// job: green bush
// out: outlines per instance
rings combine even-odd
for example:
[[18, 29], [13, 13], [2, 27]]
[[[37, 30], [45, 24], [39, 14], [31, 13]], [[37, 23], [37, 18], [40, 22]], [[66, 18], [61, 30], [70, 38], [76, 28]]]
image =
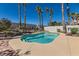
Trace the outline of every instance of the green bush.
[[57, 32], [60, 32], [62, 30], [58, 29], [57, 28]]
[[71, 32], [72, 34], [76, 34], [78, 32], [78, 28], [71, 28]]
[[55, 22], [49, 22], [48, 25], [51, 26], [61, 26], [62, 24], [63, 23], [59, 22], [53, 21]]
[[0, 21], [0, 31], [3, 31], [9, 29], [11, 25], [11, 21], [6, 18], [1, 18]]
[[34, 31], [37, 32], [38, 30], [37, 26], [36, 28], [35, 26]]

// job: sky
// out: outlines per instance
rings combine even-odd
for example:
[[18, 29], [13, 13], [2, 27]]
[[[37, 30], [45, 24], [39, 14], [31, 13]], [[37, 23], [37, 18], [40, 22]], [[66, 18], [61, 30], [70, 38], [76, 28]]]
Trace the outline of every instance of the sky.
[[[53, 14], [52, 21], [54, 21], [61, 22], [62, 20], [61, 6], [61, 3], [28, 3], [26, 6], [26, 23], [29, 24], [38, 24], [38, 14], [36, 10], [36, 6], [40, 6], [41, 7], [43, 11], [42, 16], [43, 14], [44, 25], [47, 25], [49, 21], [49, 14], [47, 17], [46, 10], [45, 11], [46, 7], [51, 8], [53, 8]], [[18, 4], [16, 3], [0, 3], [0, 19], [3, 18], [7, 18], [11, 21], [17, 23], [19, 22], [18, 15]], [[69, 4], [70, 10], [70, 12], [75, 12], [79, 13], [79, 4], [71, 3]], [[67, 5], [65, 2], [64, 7], [64, 11], [65, 19], [66, 23], [68, 18], [67, 15]], [[22, 23], [24, 22], [23, 6], [22, 3], [21, 5], [21, 9]]]

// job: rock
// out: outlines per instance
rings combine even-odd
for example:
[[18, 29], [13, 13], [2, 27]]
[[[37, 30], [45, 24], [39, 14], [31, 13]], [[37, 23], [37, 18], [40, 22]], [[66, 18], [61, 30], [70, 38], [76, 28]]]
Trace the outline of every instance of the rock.
[[31, 51], [27, 51], [23, 54], [27, 55], [31, 54]]
[[0, 56], [18, 56], [17, 52], [13, 50], [4, 50], [6, 51], [1, 51], [0, 54]]

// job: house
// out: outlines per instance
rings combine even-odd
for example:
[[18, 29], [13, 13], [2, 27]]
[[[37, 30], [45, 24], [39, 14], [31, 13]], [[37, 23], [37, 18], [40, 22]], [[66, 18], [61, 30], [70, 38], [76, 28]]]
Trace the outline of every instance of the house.
[[[49, 32], [58, 32], [58, 29], [62, 31], [65, 31], [63, 30], [63, 26], [48, 26], [48, 27], [44, 27], [44, 29], [45, 31], [49, 31]], [[78, 30], [79, 30], [79, 25], [66, 25], [66, 30], [67, 30], [67, 33], [70, 33], [71, 32], [71, 28], [78, 28]], [[79, 32], [79, 31], [78, 32]]]

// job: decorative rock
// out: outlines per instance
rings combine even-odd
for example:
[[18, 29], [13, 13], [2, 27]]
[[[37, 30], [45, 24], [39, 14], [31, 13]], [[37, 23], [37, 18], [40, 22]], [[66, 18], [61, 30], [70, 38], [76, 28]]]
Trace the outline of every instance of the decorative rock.
[[13, 50], [4, 50], [6, 51], [1, 51], [0, 54], [0, 56], [18, 56], [17, 52]]

